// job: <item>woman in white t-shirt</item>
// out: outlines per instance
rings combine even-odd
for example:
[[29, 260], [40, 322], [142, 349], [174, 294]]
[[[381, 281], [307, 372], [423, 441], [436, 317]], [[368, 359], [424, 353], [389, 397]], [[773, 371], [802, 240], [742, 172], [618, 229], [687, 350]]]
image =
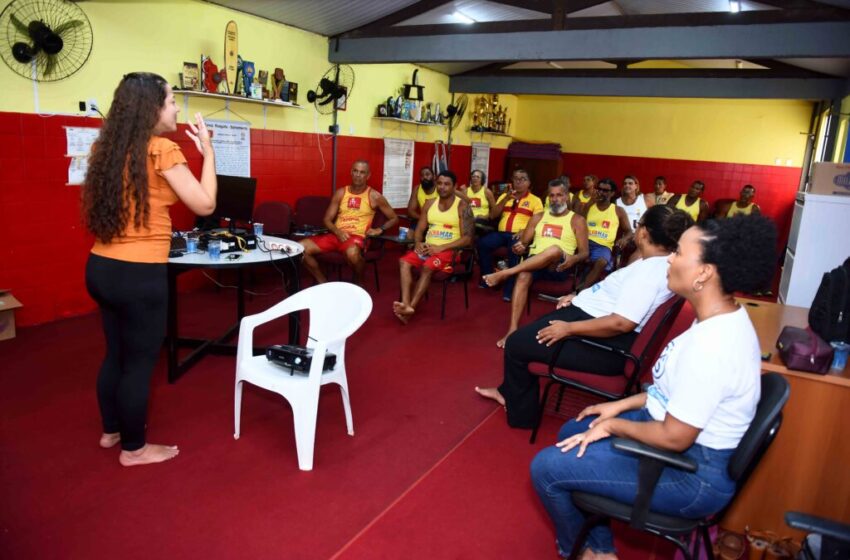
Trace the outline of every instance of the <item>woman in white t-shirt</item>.
[[[678, 250], [669, 259], [668, 288], [690, 301], [697, 317], [690, 329], [669, 343], [653, 367], [653, 384], [648, 391], [619, 401], [589, 406], [560, 430], [557, 444], [538, 453], [531, 465], [532, 481], [555, 525], [561, 552], [570, 550], [584, 522], [584, 515], [572, 504], [571, 493], [579, 490], [603, 495], [623, 503], [632, 503], [637, 492], [638, 458], [614, 450], [607, 437], [625, 437], [666, 450], [684, 453], [699, 464], [697, 473], [665, 468], [651, 500], [652, 511], [689, 518], [699, 518], [720, 511], [734, 495], [735, 485], [727, 473], [729, 459], [753, 419], [760, 396], [760, 346], [746, 311], [737, 304], [732, 294], [737, 291], [750, 292], [763, 286], [774, 275], [776, 231], [771, 221], [761, 216], [741, 216], [718, 222], [710, 221], [691, 228], [680, 238]], [[598, 526], [591, 530], [582, 559], [615, 559], [611, 532], [607, 526]]]
[[539, 378], [528, 371], [528, 364], [532, 362], [548, 363], [560, 346], [555, 344], [563, 340], [563, 347], [558, 354], [558, 366], [607, 376], [622, 375], [625, 360], [620, 355], [600, 350], [589, 345], [574, 341], [570, 337], [596, 338], [613, 347], [628, 350], [636, 337], [653, 312], [672, 295], [666, 286], [667, 256], [676, 248], [680, 235], [694, 223], [684, 212], [673, 212], [672, 208], [659, 206], [650, 210], [642, 218], [635, 238], [644, 258], [607, 276], [604, 280], [584, 290], [579, 295], [571, 294], [560, 298], [555, 311], [513, 332], [505, 341], [504, 378], [500, 387], [475, 388], [480, 395], [494, 400], [506, 407], [508, 425], [518, 428], [533, 428], [539, 416]]

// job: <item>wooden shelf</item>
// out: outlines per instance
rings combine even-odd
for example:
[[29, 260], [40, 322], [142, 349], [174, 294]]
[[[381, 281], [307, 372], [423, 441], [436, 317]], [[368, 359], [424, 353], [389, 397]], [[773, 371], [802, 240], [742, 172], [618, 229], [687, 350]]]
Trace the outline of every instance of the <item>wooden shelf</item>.
[[512, 138], [512, 135], [504, 133], [499, 132], [487, 131], [478, 131], [470, 129], [467, 129], [470, 135], [477, 134], [483, 135], [485, 134], [493, 136]]
[[428, 123], [411, 120], [404, 119], [392, 117], [372, 117], [374, 120], [396, 122], [410, 124], [417, 126], [434, 126], [438, 127], [445, 128], [445, 124], [432, 123]]
[[191, 90], [175, 90], [175, 95], [181, 94], [190, 97], [198, 97], [248, 103], [259, 104], [266, 106], [270, 106], [303, 109], [303, 106], [294, 104], [289, 102], [262, 100], [236, 95], [232, 95], [217, 93], [213, 93]]

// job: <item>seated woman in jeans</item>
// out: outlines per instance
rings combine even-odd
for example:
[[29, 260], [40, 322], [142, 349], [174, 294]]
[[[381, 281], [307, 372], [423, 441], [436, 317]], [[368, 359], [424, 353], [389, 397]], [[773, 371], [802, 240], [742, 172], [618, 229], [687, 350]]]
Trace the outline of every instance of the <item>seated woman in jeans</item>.
[[667, 256], [676, 248], [680, 235], [693, 224], [693, 220], [683, 212], [657, 205], [642, 215], [635, 237], [643, 258], [609, 275], [601, 282], [578, 293], [561, 297], [555, 311], [513, 332], [505, 341], [504, 378], [500, 387], [475, 388], [481, 396], [495, 400], [506, 408], [508, 425], [517, 428], [534, 428], [539, 416], [539, 378], [527, 369], [530, 362], [548, 363], [559, 347], [556, 343], [565, 339], [558, 358], [557, 366], [602, 375], [622, 375], [625, 360], [622, 356], [575, 341], [571, 337], [601, 338], [608, 345], [625, 350], [629, 349], [637, 335], [656, 309], [673, 295], [667, 288]]
[[[680, 238], [678, 251], [669, 257], [668, 283], [671, 290], [690, 301], [697, 319], [688, 330], [668, 344], [653, 367], [653, 384], [648, 391], [622, 400], [589, 406], [560, 430], [557, 445], [542, 450], [531, 463], [532, 482], [554, 523], [561, 555], [570, 550], [584, 522], [583, 514], [571, 503], [572, 491], [587, 491], [629, 504], [634, 500], [637, 489], [638, 458], [615, 450], [606, 439], [610, 436], [630, 438], [663, 449], [685, 453], [699, 464], [696, 474], [668, 468], [662, 474], [651, 501], [651, 511], [691, 518], [706, 516], [723, 509], [736, 490], [727, 473], [727, 462], [753, 419], [760, 396], [760, 343], [746, 311], [736, 303], [732, 293], [762, 288], [774, 275], [776, 232], [771, 220], [757, 216], [741, 216], [718, 222], [705, 222], [691, 228]], [[582, 559], [615, 558], [611, 531], [606, 525], [592, 529]]]

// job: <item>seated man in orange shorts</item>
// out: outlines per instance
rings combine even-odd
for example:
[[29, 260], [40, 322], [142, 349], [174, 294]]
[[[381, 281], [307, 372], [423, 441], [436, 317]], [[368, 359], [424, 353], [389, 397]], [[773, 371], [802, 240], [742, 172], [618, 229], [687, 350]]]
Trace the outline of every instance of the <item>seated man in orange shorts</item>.
[[[325, 283], [327, 279], [316, 260], [315, 255], [325, 252], [337, 251], [345, 255], [354, 272], [354, 283], [361, 284], [365, 262], [362, 255], [366, 236], [379, 235], [396, 224], [399, 219], [382, 194], [368, 186], [367, 182], [370, 176], [369, 164], [363, 160], [357, 160], [353, 165], [351, 170], [352, 184], [336, 191], [328, 207], [323, 220], [328, 233], [310, 237], [300, 242], [304, 248], [303, 264], [318, 283]], [[376, 209], [383, 213], [387, 220], [380, 228], [370, 228]]]
[[[472, 241], [474, 233], [474, 218], [468, 204], [455, 194], [456, 176], [452, 171], [443, 171], [437, 176], [436, 187], [439, 198], [425, 201], [415, 232], [415, 249], [407, 253], [399, 259], [401, 284], [402, 300], [393, 302], [393, 312], [402, 323], [406, 324], [414, 313], [417, 305], [426, 292], [435, 271], [451, 271], [454, 259], [454, 250], [469, 246]], [[420, 268], [421, 272], [419, 280], [411, 297], [413, 285], [413, 268]]]

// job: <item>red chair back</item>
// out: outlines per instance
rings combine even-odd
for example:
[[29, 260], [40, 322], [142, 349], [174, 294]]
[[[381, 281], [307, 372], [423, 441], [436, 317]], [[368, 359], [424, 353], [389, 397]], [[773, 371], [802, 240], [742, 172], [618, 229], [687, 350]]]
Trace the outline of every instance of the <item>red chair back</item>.
[[268, 235], [285, 237], [289, 235], [291, 230], [292, 211], [289, 205], [283, 202], [270, 201], [259, 204], [253, 214], [253, 222], [262, 223], [264, 233]]
[[330, 203], [331, 197], [311, 195], [299, 198], [296, 203], [295, 210], [295, 218], [297, 226], [302, 226], [306, 225], [310, 226], [319, 227], [323, 226], [324, 215]]

